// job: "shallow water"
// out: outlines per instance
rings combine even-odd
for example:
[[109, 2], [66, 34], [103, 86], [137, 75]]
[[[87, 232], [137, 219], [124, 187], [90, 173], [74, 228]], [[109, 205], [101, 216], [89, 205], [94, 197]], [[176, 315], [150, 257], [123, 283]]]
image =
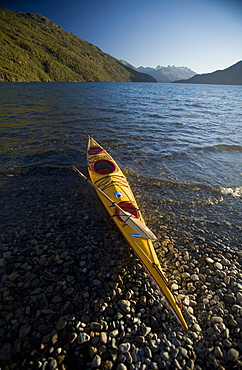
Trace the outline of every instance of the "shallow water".
[[[241, 232], [242, 220], [241, 207], [242, 185], [242, 86], [121, 83], [32, 83], [14, 84], [2, 83], [0, 87], [1, 110], [0, 125], [1, 135], [0, 139], [1, 181], [2, 203], [4, 207], [4, 194], [9, 191], [9, 179], [13, 176], [29, 176], [34, 187], [33, 174], [37, 182], [43, 171], [53, 171], [53, 186], [55, 186], [56, 168], [66, 172], [66, 180], [70, 182], [70, 166], [76, 164], [85, 172], [86, 168], [85, 153], [88, 133], [92, 134], [97, 141], [115, 158], [127, 176], [145, 216], [155, 229], [161, 224], [180, 225], [184, 229], [205, 229], [208, 238], [213, 232], [217, 232], [226, 245], [241, 249]], [[13, 215], [18, 223], [16, 208], [20, 199], [24, 197], [15, 180], [12, 191], [19, 194]], [[11, 214], [11, 206], [4, 218], [6, 223]]]

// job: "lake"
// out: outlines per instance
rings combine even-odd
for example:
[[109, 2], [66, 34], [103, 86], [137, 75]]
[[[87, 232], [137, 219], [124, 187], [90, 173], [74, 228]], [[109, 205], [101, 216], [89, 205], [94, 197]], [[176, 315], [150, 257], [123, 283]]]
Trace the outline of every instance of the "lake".
[[23, 217], [21, 210], [26, 194], [21, 194], [22, 178], [31, 179], [31, 188], [42, 181], [44, 172], [52, 173], [50, 186], [55, 187], [60, 174], [69, 182], [79, 182], [80, 186], [86, 186], [69, 167], [74, 164], [86, 173], [86, 160], [85, 153], [88, 133], [92, 135], [116, 160], [126, 175], [150, 227], [156, 229], [167, 227], [172, 231], [173, 226], [196, 236], [198, 245], [200, 240], [212, 239], [215, 234], [219, 237], [224, 248], [241, 248], [242, 206], [242, 86], [171, 84], [133, 83], [0, 83], [1, 114], [0, 121], [1, 134], [0, 139], [0, 176], [2, 212], [0, 233], [4, 234], [4, 229], [10, 222], [14, 225], [21, 223]]

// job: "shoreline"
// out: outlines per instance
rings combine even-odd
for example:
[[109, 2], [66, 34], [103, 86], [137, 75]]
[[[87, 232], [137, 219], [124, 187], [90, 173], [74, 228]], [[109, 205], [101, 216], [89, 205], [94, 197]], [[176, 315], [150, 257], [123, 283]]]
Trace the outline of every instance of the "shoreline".
[[[2, 207], [0, 262], [0, 290], [1, 306], [0, 329], [0, 363], [3, 370], [16, 369], [136, 369], [225, 369], [241, 367], [242, 341], [242, 251], [229, 249], [218, 236], [208, 241], [202, 229], [196, 231], [200, 235], [199, 246], [191, 233], [182, 225], [167, 225], [153, 231], [159, 235], [159, 241], [154, 243], [158, 257], [167, 275], [171, 289], [183, 302], [183, 313], [190, 329], [185, 333], [164, 305], [163, 299], [158, 301], [158, 292], [151, 284], [147, 274], [124, 239], [108, 217], [98, 199], [71, 171], [66, 184], [66, 170], [53, 169], [39, 175], [37, 184], [35, 175], [25, 174], [3, 180], [1, 191]], [[53, 188], [53, 172], [55, 179]]]

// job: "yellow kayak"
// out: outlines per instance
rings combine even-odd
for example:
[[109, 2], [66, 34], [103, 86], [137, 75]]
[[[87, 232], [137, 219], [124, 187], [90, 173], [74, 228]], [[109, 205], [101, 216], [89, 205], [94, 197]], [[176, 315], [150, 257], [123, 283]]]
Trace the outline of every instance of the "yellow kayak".
[[[87, 161], [90, 180], [97, 193], [108, 212], [145, 267], [163, 294], [178, 322], [182, 325], [184, 329], [188, 329], [187, 324], [181, 312], [180, 306], [169, 289], [167, 284], [167, 280], [161, 267], [152, 243], [156, 238], [152, 232], [148, 229], [142, 216], [134, 196], [125, 176], [115, 161], [90, 135], [89, 137], [87, 151]], [[86, 177], [75, 168], [83, 177]]]

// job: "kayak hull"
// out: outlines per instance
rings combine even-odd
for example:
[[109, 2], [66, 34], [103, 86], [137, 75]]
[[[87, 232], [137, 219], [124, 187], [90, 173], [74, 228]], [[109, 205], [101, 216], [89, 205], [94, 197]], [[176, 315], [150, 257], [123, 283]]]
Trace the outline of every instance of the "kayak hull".
[[188, 326], [183, 316], [178, 303], [171, 292], [167, 284], [167, 280], [161, 267], [156, 253], [151, 240], [143, 237], [128, 224], [125, 219], [115, 205], [116, 204], [131, 216], [137, 218], [146, 228], [146, 225], [132, 191], [125, 176], [113, 158], [89, 135], [87, 150], [87, 161], [90, 180], [96, 187], [97, 194], [111, 217], [142, 263], [149, 273], [164, 296], [170, 308], [180, 324], [187, 330]]

